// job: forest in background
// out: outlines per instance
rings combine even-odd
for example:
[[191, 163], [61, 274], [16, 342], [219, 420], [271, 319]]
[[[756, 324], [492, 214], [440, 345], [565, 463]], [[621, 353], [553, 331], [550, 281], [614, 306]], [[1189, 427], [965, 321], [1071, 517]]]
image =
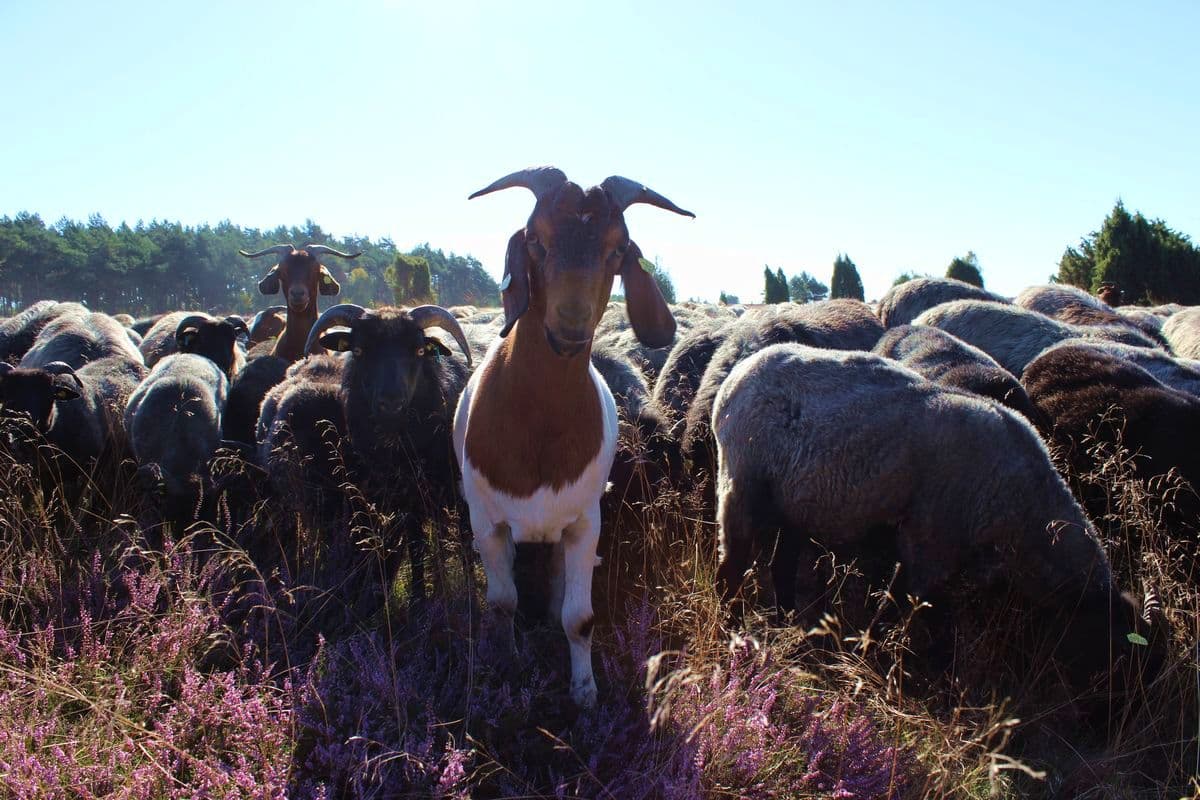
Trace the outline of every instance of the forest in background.
[[[141, 315], [172, 309], [251, 313], [265, 304], [255, 285], [270, 265], [241, 257], [237, 250], [255, 251], [279, 243], [318, 243], [362, 255], [350, 262], [333, 256], [323, 261], [342, 286], [339, 300], [368, 306], [436, 302], [442, 305], [496, 305], [500, 288], [475, 257], [444, 252], [426, 243], [402, 252], [389, 238], [334, 237], [310, 219], [301, 226], [280, 226], [270, 230], [244, 228], [230, 222], [189, 227], [176, 222], [157, 221], [112, 227], [98, 214], [83, 222], [65, 219], [49, 226], [36, 214], [23, 212], [0, 218], [0, 315], [7, 315], [40, 299], [72, 299], [100, 311]], [[1200, 248], [1163, 221], [1128, 211], [1119, 200], [1099, 228], [1065, 249], [1052, 280], [1095, 291], [1103, 281], [1116, 281], [1123, 289], [1126, 303], [1200, 305]], [[837, 256], [828, 286], [805, 270], [789, 279], [781, 268], [764, 267], [763, 302], [808, 302], [831, 297], [865, 298], [856, 264], [843, 252]], [[983, 286], [983, 269], [975, 252], [953, 259], [944, 274]], [[670, 276], [661, 263], [646, 261], [644, 266], [657, 280], [669, 302], [677, 300]], [[899, 273], [896, 284], [928, 273], [906, 270]], [[740, 298], [722, 291], [719, 303], [738, 303]]]
[[341, 285], [340, 301], [370, 305], [434, 299], [444, 305], [495, 305], [500, 289], [477, 259], [435, 249], [426, 243], [403, 253], [389, 238], [332, 237], [310, 219], [301, 226], [281, 226], [268, 230], [241, 227], [230, 222], [190, 227], [175, 222], [157, 221], [112, 227], [98, 214], [83, 222], [65, 219], [49, 226], [36, 214], [24, 212], [0, 219], [0, 315], [9, 314], [40, 299], [75, 299], [97, 311], [143, 315], [170, 309], [193, 309], [249, 313], [263, 307], [265, 298], [257, 291], [257, 282], [272, 264], [271, 259], [250, 260], [238, 254], [239, 248], [253, 252], [278, 243], [320, 243], [345, 252], [363, 252], [352, 261], [331, 257], [323, 261]]

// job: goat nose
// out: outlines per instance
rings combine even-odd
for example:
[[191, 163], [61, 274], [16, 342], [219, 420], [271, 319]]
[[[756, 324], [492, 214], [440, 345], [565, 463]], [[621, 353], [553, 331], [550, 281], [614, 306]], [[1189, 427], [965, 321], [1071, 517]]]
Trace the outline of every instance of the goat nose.
[[567, 327], [579, 330], [586, 329], [590, 310], [586, 305], [580, 304], [563, 303], [558, 305], [556, 310], [562, 324]]

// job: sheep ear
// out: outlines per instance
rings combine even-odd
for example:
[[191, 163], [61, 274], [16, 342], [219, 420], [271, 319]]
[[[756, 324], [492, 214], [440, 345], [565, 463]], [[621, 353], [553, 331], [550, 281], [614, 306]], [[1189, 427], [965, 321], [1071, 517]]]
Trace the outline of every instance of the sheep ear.
[[500, 285], [505, 316], [505, 323], [500, 333], [500, 337], [506, 337], [518, 319], [528, 309], [530, 290], [530, 260], [527, 247], [525, 229], [520, 229], [510, 239], [506, 255], [504, 276]]
[[431, 351], [440, 357], [449, 357], [452, 353], [441, 341], [434, 337], [426, 337], [425, 341], [425, 345], [428, 355]]
[[349, 331], [334, 331], [322, 335], [319, 340], [321, 346], [329, 350], [339, 352], [345, 352], [351, 350], [351, 337]]
[[334, 279], [332, 275], [326, 267], [322, 265], [320, 268], [319, 285], [319, 294], [327, 296], [333, 296], [339, 294], [340, 290], [340, 284]]
[[644, 267], [642, 253], [636, 243], [630, 241], [620, 268], [620, 272], [626, 300], [626, 310], [636, 337], [643, 344], [650, 347], [664, 347], [673, 343], [676, 327], [676, 323], [655, 280]]
[[177, 338], [178, 348], [180, 352], [190, 352], [196, 335], [196, 331], [191, 329], [185, 331]]
[[261, 294], [268, 295], [278, 294], [281, 290], [280, 281], [277, 274], [279, 265], [275, 265], [259, 283], [258, 287]]

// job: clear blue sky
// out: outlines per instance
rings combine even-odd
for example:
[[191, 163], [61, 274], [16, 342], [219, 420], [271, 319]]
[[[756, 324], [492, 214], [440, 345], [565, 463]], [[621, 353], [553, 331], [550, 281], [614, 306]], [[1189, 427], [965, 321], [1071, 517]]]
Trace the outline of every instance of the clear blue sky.
[[714, 298], [722, 288], [750, 301], [760, 298], [763, 264], [828, 279], [835, 254], [844, 250], [858, 263], [869, 297], [878, 297], [901, 270], [942, 273], [952, 256], [975, 250], [989, 286], [1010, 294], [1051, 274], [1064, 248], [1097, 227], [1117, 199], [1196, 238], [1200, 230], [1200, 3], [1115, 4], [809, 3], [406, 3], [23, 3], [1, 0], [0, 215], [33, 210], [49, 221], [99, 212], [111, 223], [152, 218], [268, 227], [314, 219], [330, 232], [391, 237], [403, 248], [421, 242], [477, 257], [499, 276], [506, 239], [527, 217], [533, 198], [519, 189], [468, 202], [468, 193], [515, 169], [549, 162], [586, 186], [615, 173], [642, 181], [698, 214], [694, 221], [642, 205], [627, 214], [634, 238], [669, 269], [681, 295]]

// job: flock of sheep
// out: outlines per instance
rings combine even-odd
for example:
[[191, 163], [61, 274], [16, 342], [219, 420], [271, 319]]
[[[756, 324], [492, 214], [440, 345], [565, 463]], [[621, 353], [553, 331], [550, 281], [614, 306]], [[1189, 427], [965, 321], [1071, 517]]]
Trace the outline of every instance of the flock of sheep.
[[[597, 699], [591, 667], [591, 587], [605, 486], [625, 497], [635, 471], [693, 492], [719, 526], [718, 583], [727, 600], [736, 601], [758, 555], [767, 553], [776, 604], [791, 610], [816, 588], [811, 566], [826, 549], [846, 559], [885, 540], [910, 594], [934, 596], [956, 583], [1002, 579], [1062, 624], [1062, 659], [1087, 671], [1131, 647], [1142, 624], [1136, 604], [1117, 585], [1090, 518], [1103, 512], [1102, 499], [1075, 498], [1050, 459], [1049, 444], [1082, 471], [1092, 468], [1097, 438], [1129, 449], [1139, 478], [1176, 477], [1200, 488], [1200, 308], [1112, 306], [1070, 286], [1034, 286], [1011, 300], [951, 279], [916, 279], [893, 288], [875, 308], [852, 299], [746, 308], [666, 304], [629, 236], [622, 212], [636, 202], [690, 215], [651, 189], [617, 176], [585, 191], [552, 167], [510, 174], [477, 194], [520, 186], [534, 192], [535, 211], [510, 242], [502, 287], [503, 310], [333, 306], [318, 314], [317, 299], [340, 291], [321, 257], [355, 258], [320, 245], [281, 245], [246, 256], [278, 259], [258, 287], [285, 300], [250, 320], [179, 311], [141, 320], [92, 312], [77, 303], [43, 301], [0, 323], [0, 444], [16, 458], [50, 463], [54, 480], [69, 482], [100, 463], [137, 462], [137, 485], [173, 515], [193, 513], [211, 484], [210, 460], [224, 446], [267, 473], [272, 488], [318, 517], [337, 513], [348, 477], [369, 500], [398, 513], [402, 531], [389, 570], [407, 553], [416, 594], [424, 593], [425, 522], [468, 517], [487, 580], [492, 632], [508, 653], [517, 601], [512, 565], [517, 543], [554, 544], [554, 605], [570, 643], [572, 697], [585, 707]], [[1190, 524], [1200, 516], [1196, 493], [1180, 492], [1166, 514]], [[625, 305], [608, 302], [616, 275], [624, 281]]]

